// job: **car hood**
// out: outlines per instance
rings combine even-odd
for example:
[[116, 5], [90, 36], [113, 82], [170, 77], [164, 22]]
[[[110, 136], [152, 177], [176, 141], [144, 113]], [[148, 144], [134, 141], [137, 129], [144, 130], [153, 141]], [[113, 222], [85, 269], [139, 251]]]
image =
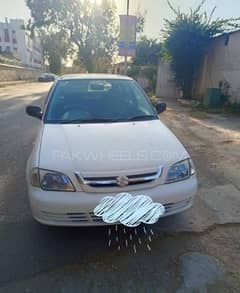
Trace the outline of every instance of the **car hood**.
[[189, 157], [185, 149], [171, 131], [159, 120], [152, 121], [121, 123], [67, 125], [45, 124], [44, 126], [39, 156], [39, 167], [44, 169], [65, 172], [80, 172], [85, 175], [100, 175], [107, 176], [112, 175], [115, 171], [119, 174], [128, 172], [128, 174], [139, 172], [147, 172], [152, 170], [156, 170], [160, 166], [168, 166]]

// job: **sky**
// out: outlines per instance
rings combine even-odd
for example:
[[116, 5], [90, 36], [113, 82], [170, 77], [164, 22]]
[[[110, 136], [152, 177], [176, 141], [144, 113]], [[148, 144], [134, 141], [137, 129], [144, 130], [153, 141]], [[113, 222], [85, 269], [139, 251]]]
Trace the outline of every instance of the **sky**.
[[[167, 4], [167, 0], [130, 0], [130, 14], [135, 14], [138, 7], [143, 11], [146, 10], [147, 12], [146, 18], [145, 33], [148, 37], [159, 38], [160, 33], [164, 23], [164, 18], [171, 19], [174, 15], [170, 10]], [[30, 14], [25, 4], [25, 0], [0, 0], [0, 21], [5, 19], [5, 17], [12, 18], [18, 18], [29, 19]], [[208, 0], [204, 7], [206, 11], [210, 12], [213, 7], [217, 5], [217, 9], [215, 13], [215, 17], [240, 17], [240, 0]], [[175, 6], [179, 6], [184, 11], [188, 10], [191, 7], [196, 7], [201, 0], [170, 0]], [[115, 0], [118, 7], [118, 13], [122, 14], [126, 12], [126, 4], [127, 0]]]

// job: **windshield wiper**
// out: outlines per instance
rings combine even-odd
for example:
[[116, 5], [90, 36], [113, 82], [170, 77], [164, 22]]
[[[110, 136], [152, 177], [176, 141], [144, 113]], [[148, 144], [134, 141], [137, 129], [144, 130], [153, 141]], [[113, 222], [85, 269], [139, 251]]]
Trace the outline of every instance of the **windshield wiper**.
[[138, 121], [142, 121], [153, 120], [158, 119], [158, 117], [154, 115], [140, 115], [142, 116], [137, 116], [125, 119], [119, 119], [121, 118], [115, 119], [98, 118], [92, 119], [82, 119], [66, 120], [54, 121], [55, 123], [60, 124], [85, 124], [104, 123], [114, 123], [121, 122]]
[[106, 119], [102, 118], [104, 119], [80, 119], [72, 120], [60, 121], [57, 123], [62, 124], [83, 124], [100, 123], [111, 123], [118, 122], [121, 120], [115, 119]]
[[130, 121], [143, 121], [152, 120], [156, 120], [159, 118], [155, 115], [140, 115], [138, 116], [132, 117], [127, 120]]

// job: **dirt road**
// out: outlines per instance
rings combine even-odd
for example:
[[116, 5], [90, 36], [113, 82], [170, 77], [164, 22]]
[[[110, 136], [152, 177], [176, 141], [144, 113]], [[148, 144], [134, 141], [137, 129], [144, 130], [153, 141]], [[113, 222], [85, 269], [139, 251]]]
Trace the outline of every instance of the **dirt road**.
[[82, 228], [72, 229], [43, 227], [34, 222], [31, 218], [27, 196], [25, 178], [25, 167], [27, 158], [30, 153], [39, 122], [25, 115], [25, 105], [30, 104], [42, 104], [42, 97], [51, 85], [33, 83], [0, 88], [0, 242], [0, 292], [75, 292], [202, 292], [239, 292], [240, 284], [240, 273], [239, 269], [240, 259], [240, 143], [240, 119], [198, 113], [182, 107], [173, 102], [167, 101], [169, 110], [160, 117], [184, 144], [192, 156], [196, 165], [199, 179], [199, 191], [193, 208], [183, 214], [164, 219], [152, 228], [154, 233], [149, 250], [144, 242], [137, 246], [136, 255], [132, 246], [118, 250], [114, 247], [108, 248], [108, 228]]

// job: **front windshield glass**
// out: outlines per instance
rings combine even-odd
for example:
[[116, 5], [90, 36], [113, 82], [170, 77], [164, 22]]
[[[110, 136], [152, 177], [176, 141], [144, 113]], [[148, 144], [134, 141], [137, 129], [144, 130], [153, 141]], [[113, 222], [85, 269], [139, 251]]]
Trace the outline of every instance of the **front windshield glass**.
[[136, 121], [159, 119], [158, 118], [155, 111], [147, 97], [134, 80], [117, 80], [111, 79], [107, 80], [97, 79], [74, 79], [72, 80], [62, 80], [58, 82], [53, 93], [49, 103], [45, 118], [45, 123], [90, 123]]

